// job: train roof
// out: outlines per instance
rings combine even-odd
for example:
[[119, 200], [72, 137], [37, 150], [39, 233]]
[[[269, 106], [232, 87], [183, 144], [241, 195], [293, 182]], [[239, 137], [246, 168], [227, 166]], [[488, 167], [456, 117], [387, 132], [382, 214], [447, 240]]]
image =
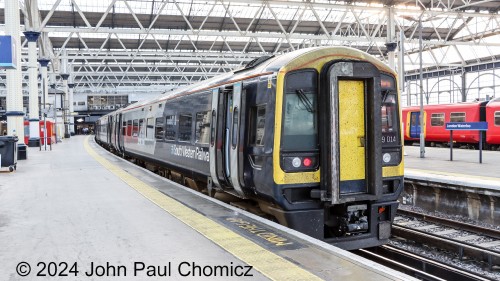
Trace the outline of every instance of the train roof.
[[490, 100], [487, 105], [487, 107], [489, 107], [500, 108], [500, 98], [495, 98], [491, 100]]
[[232, 83], [253, 77], [263, 76], [276, 73], [281, 71], [286, 72], [301, 68], [306, 68], [320, 60], [330, 60], [336, 57], [340, 59], [365, 60], [373, 64], [382, 71], [396, 74], [391, 68], [376, 58], [368, 54], [353, 48], [340, 46], [334, 46], [330, 47], [316, 47], [301, 49], [277, 56], [270, 57], [251, 67], [243, 68], [230, 72], [205, 80], [168, 92], [164, 93], [158, 97], [132, 104], [119, 111], [126, 111], [141, 107], [150, 104], [159, 103], [191, 93], [197, 92], [223, 85]]

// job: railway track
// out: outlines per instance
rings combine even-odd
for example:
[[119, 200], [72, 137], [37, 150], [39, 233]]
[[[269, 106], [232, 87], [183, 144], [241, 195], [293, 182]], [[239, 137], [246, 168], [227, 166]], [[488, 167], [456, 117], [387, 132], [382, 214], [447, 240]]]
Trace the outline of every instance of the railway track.
[[457, 255], [461, 260], [466, 257], [470, 258], [487, 264], [489, 270], [493, 270], [493, 265], [500, 265], [500, 234], [498, 231], [456, 221], [425, 215], [406, 212], [406, 215], [410, 215], [413, 217], [406, 217], [396, 216], [392, 230], [394, 236], [399, 237], [429, 246], [448, 251]]
[[463, 281], [478, 280], [492, 280], [480, 275], [463, 270], [460, 268], [430, 259], [425, 257], [410, 253], [402, 249], [397, 248], [393, 246], [386, 245], [378, 247], [353, 251], [355, 253], [369, 259], [422, 280], [430, 281], [445, 280]]
[[500, 230], [489, 228], [484, 227], [472, 224], [462, 222], [458, 222], [458, 221], [440, 217], [425, 214], [418, 212], [407, 210], [402, 209], [398, 209], [398, 214], [403, 215], [408, 217], [412, 217], [417, 219], [432, 223], [436, 223], [447, 226], [462, 230], [473, 232], [477, 234], [484, 235], [496, 239], [500, 240]]

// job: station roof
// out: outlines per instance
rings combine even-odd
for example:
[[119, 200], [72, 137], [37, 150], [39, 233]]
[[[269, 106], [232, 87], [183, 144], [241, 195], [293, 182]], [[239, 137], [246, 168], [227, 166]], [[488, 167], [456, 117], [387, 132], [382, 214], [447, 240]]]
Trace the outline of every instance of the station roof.
[[[263, 1], [234, 0], [228, 1], [168, 0], [102, 0], [98, 1], [80, 0], [21, 0], [21, 30], [40, 30], [44, 36], [39, 40], [41, 56], [50, 58], [57, 73], [68, 72], [76, 85], [75, 91], [111, 93], [123, 91], [159, 91], [188, 84], [239, 68], [250, 60], [260, 56], [281, 53], [312, 46], [341, 45], [350, 46], [370, 53], [388, 62], [386, 43], [395, 42], [404, 47], [405, 71], [410, 72], [417, 70], [420, 61], [419, 40], [421, 31], [423, 67], [430, 69], [446, 69], [499, 60], [500, 54], [499, 16], [500, 1], [474, 0], [446, 1], [442, 0], [386, 1], [271, 0]], [[0, 6], [0, 34], [4, 26], [4, 2]], [[23, 60], [27, 60], [27, 45], [24, 41]]]

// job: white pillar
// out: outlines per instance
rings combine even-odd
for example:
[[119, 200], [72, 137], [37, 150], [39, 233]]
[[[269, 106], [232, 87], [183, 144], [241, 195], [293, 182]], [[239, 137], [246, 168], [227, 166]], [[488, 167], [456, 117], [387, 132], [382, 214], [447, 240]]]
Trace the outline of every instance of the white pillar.
[[39, 114], [38, 83], [37, 79], [38, 75], [37, 52], [36, 48], [37, 48], [36, 44], [40, 33], [33, 31], [24, 31], [25, 37], [28, 41], [28, 51], [29, 87], [29, 136], [28, 147], [35, 147], [40, 146], [40, 133], [39, 120], [40, 122]]
[[38, 60], [40, 64], [41, 68], [42, 86], [42, 108], [46, 110], [49, 106], [47, 105], [53, 102], [49, 101], [48, 90], [48, 73], [47, 68], [50, 61], [50, 60], [42, 58]]
[[[403, 30], [400, 31], [399, 49], [398, 68], [399, 84], [399, 88], [401, 93], [405, 92], [405, 86], [404, 63], [404, 58], [405, 54], [404, 43], [405, 36]], [[409, 100], [409, 95], [407, 95], [407, 99]]]
[[390, 67], [394, 70], [395, 70], [395, 52], [397, 45], [395, 38], [395, 26], [394, 13], [394, 9], [393, 7], [389, 7], [387, 8], [388, 16], [387, 31], [386, 44], [388, 55], [388, 63]]
[[14, 49], [16, 61], [16, 69], [6, 69], [7, 83], [7, 106], [6, 111], [8, 131], [8, 135], [17, 135], [19, 138], [18, 145], [24, 145], [24, 113], [23, 108], [22, 85], [21, 59], [20, 32], [20, 13], [18, 0], [6, 0], [5, 3], [4, 13], [5, 23], [5, 33], [13, 38], [16, 45]]
[[[52, 102], [49, 101], [48, 90], [48, 79], [47, 70], [48, 64], [50, 60], [42, 58], [41, 58], [37, 61], [40, 63], [41, 69], [41, 85], [42, 91], [41, 104], [42, 108], [41, 112], [42, 112], [41, 120], [43, 121], [47, 121], [47, 117], [49, 114], [50, 106], [48, 105]], [[51, 138], [52, 137], [47, 135], [47, 126], [45, 122], [44, 124], [43, 135], [45, 139], [41, 140], [42, 144], [51, 144], [51, 140], [47, 140]]]

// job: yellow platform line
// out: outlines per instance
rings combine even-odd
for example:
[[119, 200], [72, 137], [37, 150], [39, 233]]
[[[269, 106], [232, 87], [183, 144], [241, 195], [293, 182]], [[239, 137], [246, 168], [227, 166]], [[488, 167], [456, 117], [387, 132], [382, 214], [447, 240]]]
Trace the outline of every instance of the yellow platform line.
[[89, 136], [84, 140], [84, 148], [95, 160], [145, 197], [164, 210], [227, 251], [242, 261], [246, 263], [272, 280], [322, 280], [322, 279], [275, 254], [269, 251], [220, 224], [187, 207], [135, 177], [131, 175], [98, 154], [89, 144]]

